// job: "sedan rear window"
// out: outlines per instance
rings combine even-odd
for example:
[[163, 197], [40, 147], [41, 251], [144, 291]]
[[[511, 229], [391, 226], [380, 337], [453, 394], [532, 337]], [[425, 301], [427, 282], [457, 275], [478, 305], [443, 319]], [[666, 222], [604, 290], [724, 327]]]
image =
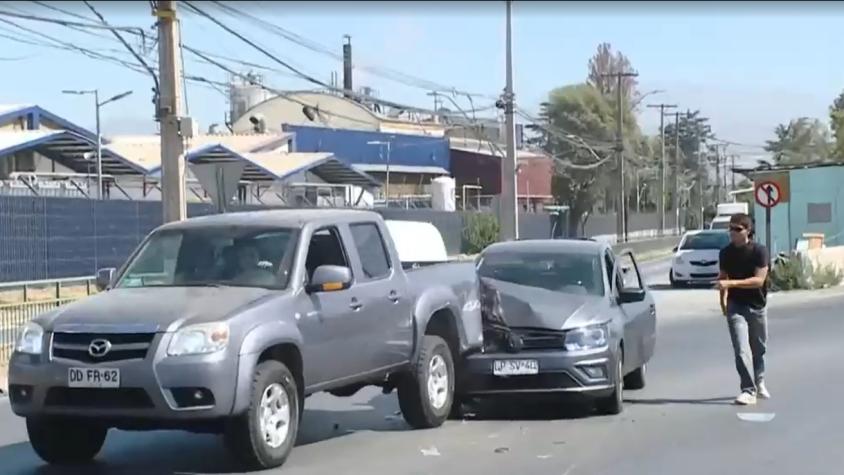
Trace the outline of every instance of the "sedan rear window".
[[604, 294], [604, 289], [601, 262], [598, 255], [576, 253], [499, 252], [482, 257], [478, 270], [481, 277], [529, 287], [539, 288], [564, 293], [593, 295], [600, 296]]

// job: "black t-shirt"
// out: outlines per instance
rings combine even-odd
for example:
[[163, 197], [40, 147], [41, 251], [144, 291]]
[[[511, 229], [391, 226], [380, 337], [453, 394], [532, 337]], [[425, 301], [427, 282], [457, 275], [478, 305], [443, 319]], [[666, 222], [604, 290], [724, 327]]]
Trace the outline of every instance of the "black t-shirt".
[[[741, 247], [731, 243], [720, 251], [719, 256], [720, 269], [727, 274], [728, 278], [732, 280], [739, 280], [754, 277], [756, 269], [769, 266], [769, 259], [768, 252], [764, 245], [751, 241]], [[728, 289], [728, 301], [760, 309], [766, 306], [768, 278], [762, 288], [752, 289], [732, 288]]]

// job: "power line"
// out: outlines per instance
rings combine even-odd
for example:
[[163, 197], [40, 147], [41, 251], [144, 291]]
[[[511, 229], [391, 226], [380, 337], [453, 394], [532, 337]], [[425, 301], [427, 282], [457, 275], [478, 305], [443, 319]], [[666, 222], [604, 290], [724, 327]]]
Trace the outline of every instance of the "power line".
[[[344, 56], [319, 43], [304, 37], [282, 27], [218, 1], [213, 1], [213, 3], [233, 16], [238, 16], [247, 20], [252, 24], [257, 24], [267, 31], [311, 51], [319, 53], [337, 60], [342, 60]], [[449, 92], [453, 95], [459, 95], [473, 97], [485, 97], [491, 99], [498, 99], [493, 95], [476, 93], [459, 90], [454, 87], [441, 84], [422, 78], [417, 77], [389, 68], [365, 65], [358, 62], [353, 67], [401, 84], [430, 91]]]

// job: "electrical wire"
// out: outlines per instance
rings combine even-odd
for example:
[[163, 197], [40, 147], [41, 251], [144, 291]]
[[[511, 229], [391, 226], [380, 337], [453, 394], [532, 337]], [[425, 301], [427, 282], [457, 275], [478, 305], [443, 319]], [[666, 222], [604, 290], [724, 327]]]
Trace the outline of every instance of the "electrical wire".
[[[337, 53], [332, 49], [317, 42], [310, 40], [280, 26], [272, 23], [219, 1], [211, 2], [234, 17], [240, 17], [249, 21], [250, 25], [257, 25], [269, 32], [305, 48], [332, 58], [336, 60], [342, 60], [343, 56]], [[448, 92], [457, 95], [472, 97], [485, 97], [495, 100], [498, 96], [463, 91], [458, 89], [404, 73], [393, 69], [367, 65], [357, 62], [353, 67], [408, 86], [431, 91]]]

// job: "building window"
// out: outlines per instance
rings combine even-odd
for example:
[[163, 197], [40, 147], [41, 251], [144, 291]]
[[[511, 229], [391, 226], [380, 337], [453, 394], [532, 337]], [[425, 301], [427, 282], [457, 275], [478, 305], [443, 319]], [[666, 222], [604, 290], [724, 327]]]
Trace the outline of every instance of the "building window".
[[831, 203], [807, 203], [807, 221], [809, 224], [822, 223], [831, 223]]

